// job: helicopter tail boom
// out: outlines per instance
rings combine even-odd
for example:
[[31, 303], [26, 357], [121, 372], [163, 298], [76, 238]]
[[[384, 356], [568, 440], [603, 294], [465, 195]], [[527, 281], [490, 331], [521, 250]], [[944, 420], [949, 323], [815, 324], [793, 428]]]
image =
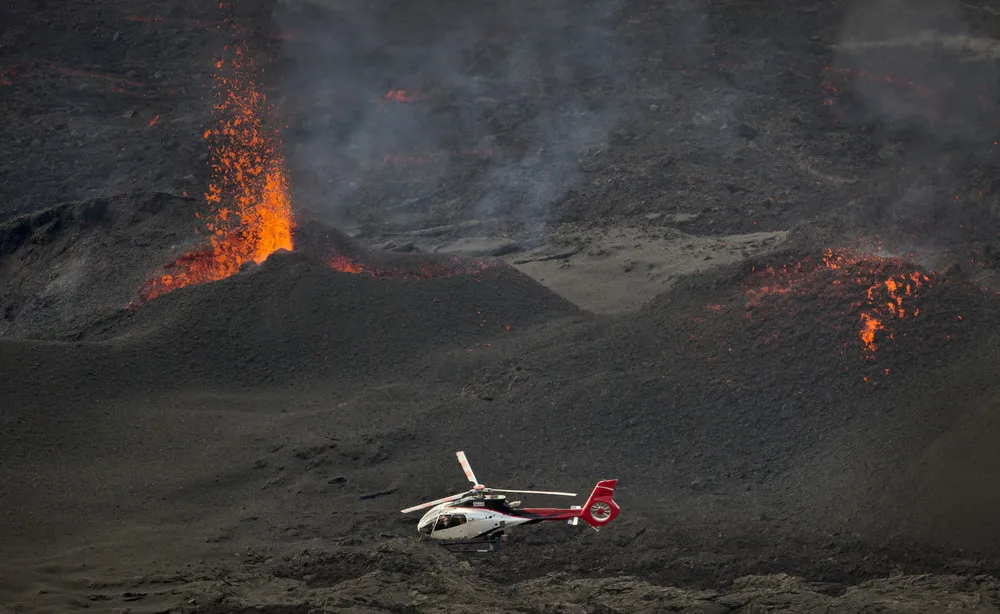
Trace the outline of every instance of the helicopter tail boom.
[[522, 512], [535, 517], [535, 522], [542, 520], [566, 520], [575, 525], [578, 520], [582, 520], [595, 529], [598, 530], [612, 521], [619, 514], [620, 508], [613, 499], [613, 495], [617, 480], [603, 480], [598, 483], [583, 507], [574, 506], [570, 509], [542, 508], [526, 508]]

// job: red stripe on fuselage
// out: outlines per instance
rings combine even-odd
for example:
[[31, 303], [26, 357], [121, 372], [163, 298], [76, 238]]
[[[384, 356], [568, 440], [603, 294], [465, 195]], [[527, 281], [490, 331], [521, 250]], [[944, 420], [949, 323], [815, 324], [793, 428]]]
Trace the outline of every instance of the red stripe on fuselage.
[[466, 510], [480, 512], [490, 512], [497, 515], [515, 519], [522, 519], [526, 518], [533, 519], [556, 520], [570, 519], [581, 516], [583, 509], [576, 510], [555, 508], [522, 508], [513, 513], [507, 513], [483, 507], [453, 506], [455, 507], [445, 507], [439, 513], [444, 514], [454, 510]]

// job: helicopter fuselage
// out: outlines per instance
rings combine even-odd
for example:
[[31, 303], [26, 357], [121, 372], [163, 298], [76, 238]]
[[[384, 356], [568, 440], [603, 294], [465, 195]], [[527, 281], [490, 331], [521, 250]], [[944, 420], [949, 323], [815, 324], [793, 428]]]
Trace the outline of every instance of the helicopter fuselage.
[[568, 509], [548, 508], [521, 508], [511, 507], [504, 497], [472, 497], [441, 504], [428, 511], [418, 523], [418, 532], [437, 540], [467, 540], [484, 538], [516, 526], [548, 520], [564, 520], [571, 521], [579, 515], [579, 508]]

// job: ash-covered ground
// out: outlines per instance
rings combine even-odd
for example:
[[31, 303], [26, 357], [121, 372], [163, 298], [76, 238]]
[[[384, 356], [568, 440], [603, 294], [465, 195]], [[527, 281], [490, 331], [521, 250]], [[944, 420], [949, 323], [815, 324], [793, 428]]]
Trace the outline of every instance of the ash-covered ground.
[[[1000, 322], [1000, 196], [997, 184], [1000, 6], [985, 2], [758, 3], [615, 0], [608, 2], [353, 2], [328, 0], [224, 3], [12, 0], [0, 13], [0, 609], [11, 612], [457, 612], [999, 611], [1000, 597], [998, 326]], [[295, 220], [294, 245], [219, 281], [187, 285], [148, 299], [142, 290], [172, 262], [205, 248], [213, 159], [205, 134], [218, 127], [211, 90], [216, 63], [239, 42], [263, 71], [262, 84], [280, 129]], [[497, 555], [454, 554], [418, 538], [415, 518], [398, 510], [466, 488], [454, 451], [465, 449], [480, 479], [495, 487], [589, 491], [598, 479], [617, 478], [621, 516], [602, 532], [556, 524], [515, 530]]]

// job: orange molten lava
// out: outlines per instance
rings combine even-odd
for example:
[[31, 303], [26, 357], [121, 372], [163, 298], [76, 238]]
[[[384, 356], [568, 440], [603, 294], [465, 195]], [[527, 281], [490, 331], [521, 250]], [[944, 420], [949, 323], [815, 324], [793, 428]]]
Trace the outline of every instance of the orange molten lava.
[[209, 141], [213, 178], [206, 197], [215, 214], [205, 227], [211, 234], [211, 246], [201, 251], [186, 255], [167, 267], [163, 274], [147, 283], [139, 293], [143, 301], [184, 286], [220, 280], [236, 273], [247, 262], [261, 263], [278, 249], [292, 250], [293, 221], [287, 174], [278, 131], [267, 120], [269, 109], [265, 96], [256, 83], [252, 60], [238, 46], [225, 74], [226, 62], [218, 62], [214, 78], [217, 102], [214, 111], [220, 124], [203, 135]]
[[498, 266], [497, 262], [488, 260], [464, 261], [456, 257], [451, 259], [449, 263], [429, 263], [415, 264], [408, 268], [395, 267], [388, 269], [371, 265], [339, 255], [332, 258], [329, 263], [330, 267], [337, 271], [354, 274], [366, 274], [376, 278], [383, 278], [390, 277], [412, 279], [425, 279], [451, 277], [461, 275], [474, 275], [494, 268]]
[[[834, 252], [828, 249], [822, 263], [829, 269], [845, 271], [854, 271], [855, 277], [853, 281], [859, 286], [868, 285], [865, 295], [865, 300], [857, 303], [862, 309], [859, 316], [861, 327], [858, 334], [866, 353], [872, 354], [877, 350], [876, 333], [886, 329], [886, 321], [890, 319], [904, 319], [908, 313], [903, 306], [904, 297], [913, 297], [924, 282], [928, 282], [930, 278], [917, 272], [906, 274], [891, 274], [885, 270], [891, 262], [887, 259], [874, 256], [863, 258], [845, 251]], [[913, 310], [913, 317], [917, 317], [919, 310]]]
[[408, 103], [423, 99], [423, 95], [419, 93], [407, 90], [397, 89], [390, 89], [384, 96], [384, 100], [389, 101], [403, 103]]
[[866, 349], [873, 351], [876, 349], [875, 341], [875, 333], [879, 330], [884, 330], [884, 325], [877, 319], [873, 317], [867, 312], [862, 312], [861, 317], [862, 327], [860, 333], [860, 337]]
[[357, 274], [365, 271], [365, 268], [359, 263], [342, 256], [337, 256], [331, 261], [330, 265], [333, 269], [341, 272]]
[[[847, 250], [827, 250], [822, 257], [812, 262], [804, 261], [778, 268], [772, 267], [753, 272], [751, 287], [747, 288], [748, 309], [760, 305], [766, 296], [781, 295], [802, 296], [823, 294], [825, 298], [849, 301], [849, 307], [843, 314], [858, 319], [860, 329], [856, 329], [864, 353], [870, 356], [877, 350], [876, 336], [879, 332], [888, 330], [889, 321], [919, 316], [920, 310], [909, 306], [917, 297], [917, 291], [932, 280], [930, 276], [916, 271], [900, 274], [899, 269], [905, 265], [900, 261], [868, 254], [856, 254]], [[889, 339], [894, 338], [889, 329]]]

